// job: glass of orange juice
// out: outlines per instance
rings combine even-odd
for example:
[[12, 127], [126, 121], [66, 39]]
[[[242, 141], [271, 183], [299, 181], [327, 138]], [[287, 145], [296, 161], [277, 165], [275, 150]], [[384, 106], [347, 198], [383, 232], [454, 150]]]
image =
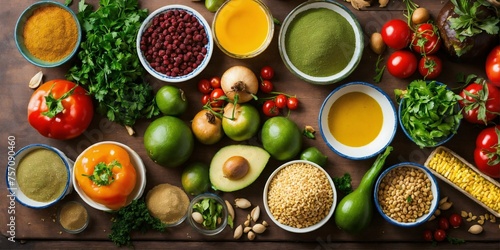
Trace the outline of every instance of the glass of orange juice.
[[266, 5], [259, 0], [227, 0], [216, 12], [212, 26], [215, 42], [222, 51], [228, 55], [235, 58], [248, 58], [255, 57], [266, 49], [272, 40], [274, 29], [274, 25], [272, 16]]

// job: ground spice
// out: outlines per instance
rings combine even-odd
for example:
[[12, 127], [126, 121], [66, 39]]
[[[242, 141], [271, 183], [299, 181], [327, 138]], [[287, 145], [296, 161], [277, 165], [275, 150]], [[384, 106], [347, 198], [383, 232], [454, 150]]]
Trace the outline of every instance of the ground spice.
[[86, 225], [88, 219], [88, 215], [87, 211], [84, 206], [79, 203], [75, 202], [68, 202], [63, 205], [60, 211], [59, 217], [59, 221], [62, 226], [67, 230], [72, 231], [76, 231], [80, 229]]
[[156, 186], [149, 191], [146, 197], [146, 202], [148, 209], [150, 213], [153, 217], [157, 218], [166, 224], [174, 224], [178, 222], [186, 216], [190, 201], [186, 193], [180, 188], [176, 186], [165, 183]]
[[335, 11], [324, 8], [316, 8], [307, 10], [297, 15], [292, 21], [285, 36], [285, 40], [286, 52], [293, 65], [306, 74], [317, 77], [323, 77], [332, 75], [337, 73], [345, 68], [353, 56], [356, 44], [354, 30], [346, 19]]
[[27, 49], [32, 55], [41, 60], [51, 62], [59, 61], [67, 56], [72, 52], [76, 45], [78, 37], [78, 33], [77, 24], [70, 13], [61, 7], [55, 6], [45, 6], [34, 11], [32, 15], [26, 21], [23, 33], [24, 43]]

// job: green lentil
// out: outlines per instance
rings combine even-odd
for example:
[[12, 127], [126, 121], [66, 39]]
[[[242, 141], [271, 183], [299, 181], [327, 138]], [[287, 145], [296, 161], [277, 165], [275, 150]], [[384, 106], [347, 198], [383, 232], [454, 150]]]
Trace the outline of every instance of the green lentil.
[[40, 202], [48, 202], [53, 200], [60, 196], [64, 191], [68, 179], [66, 168], [61, 158], [53, 151], [46, 149], [36, 149], [26, 154], [26, 155], [20, 160], [16, 170], [16, 176], [19, 188], [27, 197]]
[[321, 77], [329, 76], [337, 73], [344, 69], [352, 58], [355, 48], [355, 37], [354, 30], [346, 19], [335, 11], [324, 8], [316, 8], [307, 10], [299, 14], [293, 19], [285, 36], [285, 40], [286, 52], [292, 64], [304, 73], [312, 76]]

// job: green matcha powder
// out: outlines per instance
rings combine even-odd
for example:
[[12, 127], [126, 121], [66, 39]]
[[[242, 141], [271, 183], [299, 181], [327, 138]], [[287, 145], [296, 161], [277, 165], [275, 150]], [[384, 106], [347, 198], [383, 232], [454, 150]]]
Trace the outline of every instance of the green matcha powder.
[[285, 39], [286, 52], [293, 65], [306, 74], [317, 77], [323, 77], [332, 75], [337, 73], [344, 69], [352, 58], [356, 46], [354, 30], [346, 19], [334, 11], [324, 8], [318, 8], [316, 9], [310, 9], [298, 14], [290, 24]]

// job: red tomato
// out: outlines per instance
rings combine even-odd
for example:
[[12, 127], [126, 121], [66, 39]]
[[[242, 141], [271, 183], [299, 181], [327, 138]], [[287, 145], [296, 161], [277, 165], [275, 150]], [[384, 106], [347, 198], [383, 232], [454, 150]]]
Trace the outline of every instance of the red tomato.
[[500, 178], [500, 147], [499, 143], [500, 125], [489, 127], [482, 130], [478, 135], [476, 139], [476, 147], [474, 151], [474, 159], [476, 167], [482, 172], [487, 175], [493, 178]]
[[213, 89], [210, 84], [210, 81], [207, 79], [201, 79], [198, 83], [198, 91], [203, 94], [210, 94]]
[[436, 26], [430, 23], [425, 23], [418, 25], [417, 30], [412, 34], [411, 45], [411, 49], [416, 52], [423, 55], [430, 55], [436, 53], [440, 49], [441, 45], [441, 39], [438, 30]]
[[428, 55], [423, 57], [422, 57], [419, 62], [418, 69], [419, 73], [425, 78], [423, 79], [434, 79], [438, 77], [441, 74], [442, 70], [442, 63], [441, 59], [437, 56], [433, 55]]
[[202, 104], [203, 105], [207, 104], [210, 100], [210, 94], [207, 94], [203, 95], [201, 100]]
[[457, 228], [461, 226], [462, 222], [462, 217], [458, 214], [454, 213], [450, 215], [449, 219], [449, 223], [453, 228]]
[[412, 75], [416, 71], [417, 67], [417, 59], [415, 55], [411, 52], [406, 50], [399, 50], [392, 53], [387, 61], [387, 68], [390, 74], [398, 78], [406, 78]]
[[270, 66], [265, 66], [261, 69], [260, 74], [260, 76], [265, 80], [271, 80], [274, 76], [274, 69]]
[[273, 86], [272, 82], [268, 80], [263, 80], [260, 84], [259, 86], [260, 90], [264, 93], [268, 93], [272, 92], [274, 87]]
[[479, 124], [486, 124], [496, 118], [498, 113], [500, 113], [500, 89], [496, 87], [492, 84], [484, 81], [477, 83], [475, 82], [470, 84], [461, 91], [460, 96], [463, 98], [458, 102], [462, 108], [462, 112], [465, 119], [469, 122]]
[[295, 97], [289, 97], [287, 100], [287, 108], [291, 110], [296, 110], [298, 108], [299, 102], [297, 98]]
[[210, 84], [213, 89], [220, 88], [221, 88], [221, 78], [216, 76], [210, 79]]
[[263, 112], [266, 116], [271, 117], [277, 116], [279, 113], [279, 109], [276, 105], [275, 101], [271, 100], [266, 100], [268, 101], [265, 101], [262, 107]]
[[444, 241], [446, 238], [446, 234], [445, 230], [441, 229], [437, 229], [434, 231], [434, 235], [433, 235], [435, 240], [439, 242], [442, 241]]
[[411, 38], [411, 31], [409, 27], [405, 21], [398, 19], [393, 19], [385, 23], [382, 28], [381, 31], [382, 38], [385, 44], [389, 47], [396, 50], [402, 49], [408, 46], [410, 42]]
[[489, 80], [495, 85], [500, 87], [500, 45], [497, 45], [488, 55], [485, 66], [486, 66], [486, 73]]
[[287, 101], [288, 101], [286, 96], [284, 94], [280, 94], [276, 96], [275, 99], [276, 106], [281, 109], [285, 108], [287, 105]]
[[440, 217], [438, 222], [439, 228], [444, 230], [448, 230], [450, 225], [448, 219], [444, 217]]
[[224, 105], [225, 101], [223, 97], [225, 96], [225, 95], [224, 91], [220, 88], [213, 89], [210, 95], [211, 106], [214, 107], [221, 107]]
[[31, 126], [35, 128], [42, 135], [50, 138], [63, 140], [74, 138], [82, 134], [91, 123], [94, 113], [92, 100], [86, 90], [72, 82], [66, 80], [59, 79], [49, 81], [41, 85], [31, 96], [28, 106], [28, 120]]
[[423, 238], [425, 241], [429, 241], [429, 242], [433, 241], [433, 234], [431, 230], [424, 230], [423, 234]]

